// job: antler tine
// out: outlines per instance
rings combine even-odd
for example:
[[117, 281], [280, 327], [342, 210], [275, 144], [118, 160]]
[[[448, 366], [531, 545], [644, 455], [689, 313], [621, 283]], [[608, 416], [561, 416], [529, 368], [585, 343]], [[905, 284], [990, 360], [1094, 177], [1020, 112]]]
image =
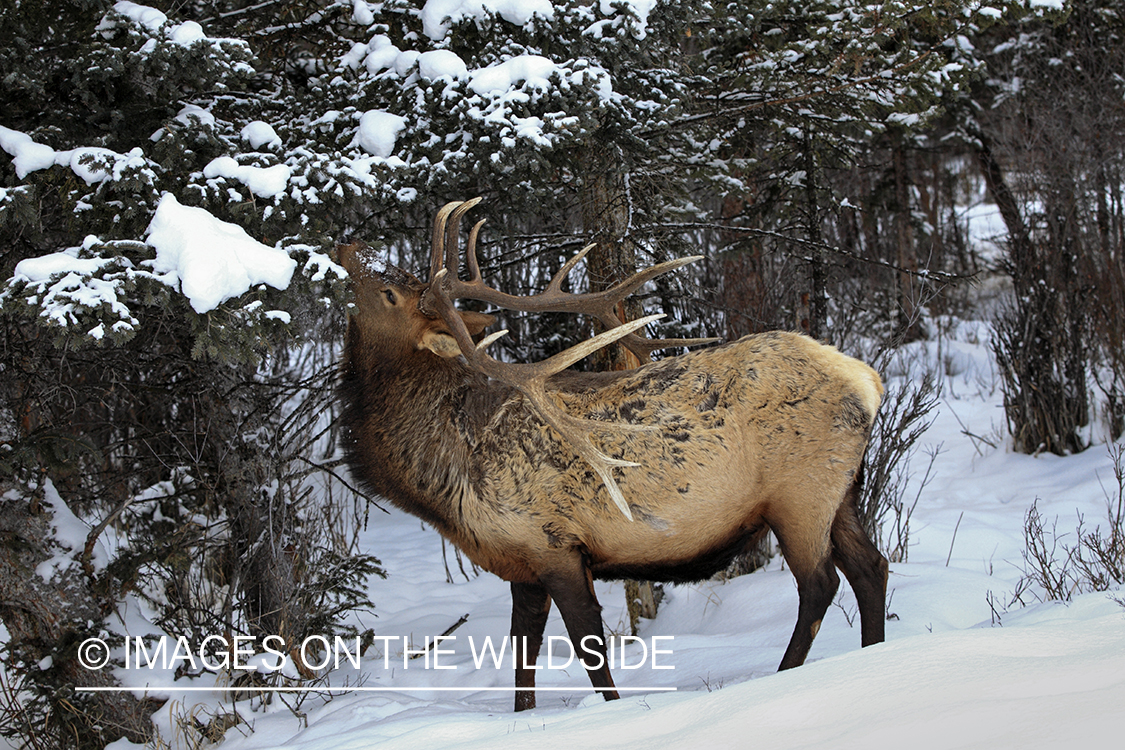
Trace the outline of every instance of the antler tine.
[[632, 334], [621, 339], [621, 344], [626, 347], [643, 361], [649, 359], [652, 353], [663, 349], [695, 346], [716, 343], [723, 339], [716, 337], [692, 338], [649, 339]]
[[465, 213], [481, 202], [482, 198], [478, 197], [461, 203], [454, 208], [447, 221], [445, 239], [445, 267], [449, 269], [451, 278], [455, 280], [459, 277], [459, 229], [461, 220]]
[[547, 290], [549, 292], [561, 291], [560, 287], [562, 282], [579, 262], [596, 246], [596, 243], [591, 243], [582, 248], [579, 252], [566, 261], [564, 264], [552, 278], [548, 285]]
[[487, 221], [481, 218], [473, 227], [470, 233], [466, 253], [466, 258], [469, 268], [470, 282], [478, 282], [482, 281], [477, 255], [476, 246], [478, 235], [481, 228]]
[[[478, 365], [478, 369], [489, 376], [518, 387], [518, 383], [533, 378], [543, 380], [566, 369], [571, 365], [596, 351], [630, 335], [652, 322], [664, 318], [664, 314], [649, 315], [612, 328], [577, 344], [544, 360], [533, 363], [502, 363], [485, 354], [484, 349], [506, 334], [506, 330], [491, 334], [478, 344], [474, 344], [465, 324], [455, 307], [443, 283], [449, 272], [448, 268], [442, 268], [431, 286], [437, 312], [447, 324], [462, 353], [469, 362]], [[512, 373], [519, 373], [519, 377], [513, 377]]]
[[637, 289], [649, 280], [704, 258], [701, 254], [666, 261], [650, 267], [634, 274], [629, 278], [615, 285], [605, 292], [606, 296], [615, 300], [620, 301], [631, 295]]
[[484, 350], [508, 331], [499, 331], [488, 336], [477, 345], [473, 345], [470, 334], [445, 289], [444, 280], [450, 269], [442, 268], [432, 284], [437, 311], [449, 327], [465, 358], [477, 371], [517, 389], [524, 394], [537, 414], [565, 440], [594, 470], [602, 481], [614, 503], [630, 521], [634, 518], [612, 473], [613, 467], [637, 467], [641, 464], [611, 457], [596, 448], [590, 440], [590, 434], [597, 430], [627, 429], [642, 430], [651, 428], [611, 423], [596, 423], [567, 414], [552, 402], [546, 391], [546, 379], [588, 355], [634, 332], [664, 315], [647, 316], [609, 330], [542, 361], [524, 364], [498, 362]]
[[446, 226], [449, 216], [463, 202], [456, 201], [445, 204], [436, 214], [434, 221], [431, 248], [431, 258], [429, 280], [433, 282], [441, 268], [444, 252], [444, 244], [446, 232]]
[[[445, 261], [450, 272], [442, 281], [443, 291], [453, 298], [475, 299], [493, 304], [504, 309], [537, 312], [583, 313], [595, 317], [608, 329], [618, 328], [622, 323], [616, 312], [617, 305], [645, 283], [658, 276], [698, 260], [704, 256], [692, 256], [661, 263], [637, 273], [607, 290], [582, 294], [561, 291], [562, 282], [595, 245], [588, 245], [565, 262], [552, 278], [543, 293], [530, 297], [509, 295], [487, 286], [481, 279], [475, 245], [480, 225], [479, 221], [470, 234], [467, 256], [469, 265], [470, 281], [462, 281], [457, 278], [458, 265], [456, 261]], [[447, 204], [439, 213], [439, 221], [435, 221], [435, 232], [444, 232], [443, 239], [435, 238], [435, 248], [441, 243], [447, 257], [456, 255], [457, 227], [464, 213], [477, 204], [479, 199], [462, 203]], [[718, 340], [709, 338], [650, 340], [630, 333], [620, 343], [643, 360], [649, 359], [652, 352], [665, 348], [706, 344]], [[430, 299], [433, 290], [423, 300], [423, 308], [433, 315], [437, 312]], [[435, 267], [441, 262], [435, 249]]]
[[[605, 306], [599, 306], [594, 313], [608, 329], [623, 325], [616, 312], [616, 307], [641, 286], [656, 277], [702, 259], [705, 256], [697, 255], [672, 260], [661, 263], [636, 273], [602, 293], [605, 298]], [[621, 340], [621, 344], [643, 361], [650, 360], [652, 352], [667, 348], [683, 347], [713, 343], [720, 341], [717, 337], [700, 338], [648, 339], [631, 333]], [[590, 244], [571, 260], [576, 261], [594, 246]]]
[[[654, 321], [663, 318], [665, 314], [654, 314], [637, 319], [599, 334], [566, 349], [544, 360], [538, 362], [517, 366], [529, 368], [525, 370], [537, 377], [545, 378], [564, 370], [585, 357], [627, 336]], [[480, 350], [482, 346], [478, 345], [475, 349]]]

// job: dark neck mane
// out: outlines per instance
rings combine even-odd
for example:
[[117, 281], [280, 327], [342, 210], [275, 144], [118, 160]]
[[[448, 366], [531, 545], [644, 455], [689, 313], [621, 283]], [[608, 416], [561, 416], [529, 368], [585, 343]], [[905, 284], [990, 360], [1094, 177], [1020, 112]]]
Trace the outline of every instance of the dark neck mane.
[[365, 490], [382, 497], [433, 525], [448, 536], [454, 536], [460, 508], [470, 488], [472, 443], [486, 414], [473, 415], [480, 407], [467, 411], [465, 406], [482, 400], [473, 395], [486, 388], [483, 377], [469, 370], [460, 359], [445, 359], [421, 351], [404, 360], [382, 360], [350, 341], [341, 370], [340, 390], [344, 406], [341, 417], [346, 433], [346, 459], [354, 476]]

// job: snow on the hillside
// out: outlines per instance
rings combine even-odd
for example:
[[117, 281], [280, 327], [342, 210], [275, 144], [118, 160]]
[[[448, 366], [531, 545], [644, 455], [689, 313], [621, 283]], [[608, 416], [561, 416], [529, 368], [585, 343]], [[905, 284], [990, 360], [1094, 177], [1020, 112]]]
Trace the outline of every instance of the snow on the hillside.
[[[1024, 622], [1001, 629], [972, 629], [910, 638], [808, 664], [800, 669], [735, 684], [692, 685], [681, 692], [630, 696], [613, 703], [595, 701], [516, 714], [467, 701], [352, 695], [307, 712], [308, 727], [278, 713], [257, 719], [253, 733], [230, 733], [224, 747], [234, 750], [285, 747], [292, 750], [336, 750], [377, 747], [383, 750], [495, 750], [499, 748], [605, 748], [645, 750], [675, 748], [919, 748], [923, 749], [1110, 747], [1120, 732], [1120, 701], [1125, 695], [1125, 634], [1120, 609], [1103, 598], [1085, 597], [1062, 616], [1054, 606], [1031, 613]], [[290, 731], [278, 731], [281, 723], [290, 724]]]
[[987, 263], [997, 264], [1006, 250], [1007, 229], [996, 205], [982, 201], [964, 209], [961, 218], [970, 236], [977, 238], [976, 248]]
[[[222, 696], [177, 691], [158, 669], [146, 681], [171, 699], [155, 718], [166, 739], [194, 704], [240, 713], [247, 723], [227, 732], [227, 750], [386, 748], [453, 750], [536, 747], [555, 748], [795, 748], [1051, 749], [1066, 746], [1110, 747], [1120, 733], [1120, 707], [1125, 701], [1125, 609], [1107, 593], [1085, 593], [1066, 605], [1024, 595], [1025, 608], [1010, 599], [1023, 573], [1023, 519], [1032, 503], [1064, 533], [1082, 513], [1089, 527], [1105, 519], [1106, 492], [1114, 486], [1112, 462], [1103, 444], [1071, 457], [1014, 455], [1004, 448], [1000, 391], [984, 324], [945, 322], [934, 340], [908, 346], [888, 376], [890, 386], [933, 368], [944, 375], [940, 406], [913, 464], [908, 496], [921, 492], [911, 523], [909, 560], [890, 565], [886, 643], [861, 650], [855, 601], [846, 584], [825, 618], [805, 667], [776, 674], [797, 614], [797, 594], [792, 577], [780, 559], [752, 575], [667, 588], [657, 619], [642, 622], [639, 642], [625, 647], [625, 667], [613, 669], [623, 699], [608, 703], [590, 693], [587, 676], [573, 665], [540, 671], [537, 684], [563, 690], [539, 693], [537, 710], [513, 714], [512, 668], [475, 663], [470, 643], [501, 639], [508, 631], [511, 605], [508, 584], [489, 574], [464, 577], [449, 554], [454, 583], [447, 582], [439, 536], [411, 515], [373, 512], [360, 546], [381, 559], [390, 577], [369, 584], [375, 611], [354, 613], [353, 624], [387, 639], [368, 650], [359, 669], [343, 662], [327, 682], [385, 691], [306, 696], [297, 716], [281, 703], [223, 702]], [[627, 633], [623, 588], [618, 582], [595, 583], [608, 633]], [[404, 656], [467, 614], [469, 618], [442, 647], [441, 670]], [[541, 665], [566, 662], [561, 617], [552, 608]], [[652, 669], [643, 646], [666, 637], [662, 661], [675, 669]], [[929, 451], [937, 454], [929, 483], [919, 488]], [[133, 671], [120, 676], [131, 685], [144, 684], [146, 675]], [[215, 684], [213, 676], [186, 683], [197, 688]]]
[[183, 206], [171, 193], [165, 193], [147, 230], [147, 242], [157, 249], [153, 271], [163, 275], [168, 283], [178, 286], [197, 312], [204, 313], [213, 309], [227, 299], [241, 295], [254, 286], [264, 284], [283, 290], [287, 288], [297, 264], [284, 250], [267, 246], [251, 238], [241, 227], [221, 221], [202, 208]]

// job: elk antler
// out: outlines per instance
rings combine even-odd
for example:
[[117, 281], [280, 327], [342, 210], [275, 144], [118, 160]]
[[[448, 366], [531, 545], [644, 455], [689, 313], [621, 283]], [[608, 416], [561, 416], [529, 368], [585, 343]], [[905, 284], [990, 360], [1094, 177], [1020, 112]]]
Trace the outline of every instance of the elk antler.
[[[614, 308], [644, 283], [659, 275], [676, 269], [703, 257], [695, 256], [662, 263], [640, 272], [605, 291], [581, 294], [563, 292], [561, 283], [576, 265], [595, 246], [590, 244], [565, 263], [552, 279], [543, 293], [529, 297], [509, 295], [484, 285], [474, 247], [483, 219], [472, 228], [467, 246], [468, 281], [459, 280], [457, 244], [461, 217], [482, 199], [477, 198], [469, 201], [445, 204], [435, 217], [432, 245], [430, 285], [419, 304], [424, 312], [440, 315], [450, 329], [465, 359], [477, 371], [520, 390], [541, 418], [567, 441], [584, 461], [590, 464], [623, 514], [632, 521], [632, 515], [612, 473], [613, 467], [636, 467], [640, 464], [607, 456], [593, 445], [589, 436], [596, 430], [649, 428], [617, 424], [599, 424], [569, 415], [552, 402], [546, 391], [546, 379], [597, 350], [619, 340], [642, 359], [648, 359], [653, 351], [663, 348], [715, 342], [719, 339], [684, 339], [648, 340], [633, 333], [664, 315], [651, 315], [624, 324], [618, 317]], [[609, 330], [542, 361], [524, 364], [499, 362], [485, 352], [486, 348], [508, 332], [504, 330], [491, 334], [476, 345], [452, 302], [456, 299], [472, 299], [491, 303], [505, 309], [533, 312], [568, 312], [588, 314], [598, 318]]]
[[[595, 317], [609, 330], [624, 325], [617, 313], [617, 306], [645, 283], [656, 277], [703, 258], [703, 256], [690, 256], [661, 263], [636, 273], [608, 289], [599, 292], [571, 293], [561, 290], [561, 284], [573, 269], [596, 244], [588, 245], [565, 263], [553, 277], [544, 292], [528, 297], [510, 295], [487, 286], [482, 279], [476, 254], [476, 239], [484, 220], [478, 221], [471, 231], [466, 252], [469, 281], [460, 280], [457, 248], [461, 216], [480, 202], [480, 197], [468, 201], [448, 203], [439, 210], [435, 217], [432, 245], [430, 287], [421, 302], [421, 310], [431, 314], [438, 313], [431, 297], [437, 293], [434, 282], [443, 262], [448, 273], [441, 282], [442, 289], [450, 299], [470, 299], [487, 302], [505, 309], [527, 312], [583, 313]], [[621, 343], [645, 362], [649, 360], [652, 352], [666, 348], [698, 345], [717, 342], [719, 338], [647, 339], [630, 332], [621, 336]]]

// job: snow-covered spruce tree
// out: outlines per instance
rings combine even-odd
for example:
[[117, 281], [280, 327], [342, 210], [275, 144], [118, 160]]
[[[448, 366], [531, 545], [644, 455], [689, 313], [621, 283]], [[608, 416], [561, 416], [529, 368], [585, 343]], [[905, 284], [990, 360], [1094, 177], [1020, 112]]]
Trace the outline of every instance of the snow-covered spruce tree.
[[[593, 3], [463, 3], [458, 0], [380, 4], [369, 43], [353, 48], [337, 78], [322, 77], [341, 103], [341, 123], [362, 119], [359, 138], [372, 151], [401, 159], [384, 184], [404, 186], [398, 195], [426, 208], [447, 199], [503, 191], [502, 209], [492, 202], [493, 231], [506, 237], [568, 238], [576, 229], [631, 258], [715, 244], [707, 227], [722, 200], [727, 199], [726, 234], [782, 248], [776, 255], [807, 264], [816, 334], [826, 318], [826, 275], [841, 253], [826, 257], [825, 226], [849, 205], [831, 186], [832, 169], [851, 166], [868, 143], [891, 130], [900, 141], [934, 114], [938, 97], [975, 71], [965, 60], [958, 35], [1002, 13], [967, 3], [866, 5], [842, 3]], [[543, 241], [535, 249], [548, 272], [564, 254]], [[376, 238], [380, 223], [393, 235], [403, 217], [391, 212], [370, 222]], [[898, 211], [898, 235], [908, 236], [909, 208]], [[425, 215], [403, 206], [411, 226], [424, 226]], [[612, 278], [594, 256], [591, 275]], [[898, 266], [901, 246], [891, 256], [872, 259]], [[508, 277], [509, 286], [527, 286], [531, 279]], [[769, 323], [792, 323], [793, 314]], [[792, 313], [799, 303], [782, 300]]]
[[[86, 637], [118, 638], [128, 631], [119, 615], [125, 602], [148, 613], [152, 630], [131, 635], [182, 635], [196, 648], [206, 636], [226, 633], [277, 634], [296, 644], [307, 634], [340, 631], [343, 615], [367, 602], [361, 583], [377, 570], [377, 560], [352, 548], [334, 509], [320, 507], [309, 482], [335, 483], [324, 461], [333, 371], [330, 345], [343, 316], [342, 274], [324, 252], [349, 206], [332, 192], [319, 199], [335, 153], [298, 142], [292, 152], [282, 146], [287, 122], [277, 115], [293, 102], [285, 67], [261, 68], [246, 41], [210, 37], [199, 23], [171, 21], [159, 10], [129, 2], [9, 3], [0, 8], [4, 85], [0, 90], [0, 302], [0, 468], [4, 555], [0, 557], [0, 616], [6, 629], [2, 673], [19, 700], [2, 708], [0, 731], [38, 746], [99, 747], [121, 735], [142, 742], [153, 730], [146, 716], [158, 705], [125, 694], [88, 694], [73, 689], [114, 684], [113, 670], [90, 671], [75, 659]], [[188, 677], [202, 669], [184, 665]]]

